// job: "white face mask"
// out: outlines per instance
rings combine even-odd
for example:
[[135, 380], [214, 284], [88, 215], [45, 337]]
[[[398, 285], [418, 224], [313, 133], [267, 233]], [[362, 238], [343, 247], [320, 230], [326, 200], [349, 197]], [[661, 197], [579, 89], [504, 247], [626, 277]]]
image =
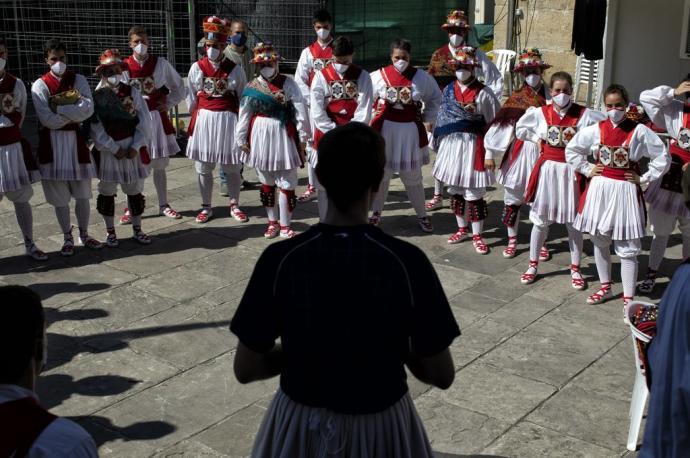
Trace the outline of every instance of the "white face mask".
[[61, 61], [58, 61], [53, 64], [50, 66], [52, 72], [56, 75], [60, 76], [65, 72], [66, 68], [66, 63], [65, 63]]
[[119, 74], [108, 76], [106, 80], [108, 85], [113, 86], [117, 86], [122, 80], [122, 75]]
[[338, 73], [343, 74], [346, 72], [349, 67], [349, 64], [335, 63], [334, 62], [334, 67]]
[[562, 108], [568, 105], [570, 101], [570, 95], [565, 93], [559, 93], [559, 94], [553, 97], [552, 98], [553, 104], [554, 102], [557, 106]]
[[530, 74], [525, 77], [525, 81], [530, 87], [534, 88], [538, 87], [541, 81], [541, 76], [536, 74]]
[[460, 69], [455, 72], [456, 74], [457, 79], [461, 82], [463, 82], [470, 78], [472, 76], [472, 72], [470, 70], [464, 69]]
[[263, 67], [260, 69], [260, 73], [265, 79], [269, 79], [272, 78], [275, 74], [275, 68], [273, 67]]
[[213, 61], [216, 61], [220, 55], [220, 51], [218, 48], [211, 47], [207, 48], [206, 53], [209, 59]]
[[452, 34], [449, 39], [450, 43], [453, 47], [457, 47], [461, 45], [464, 41], [464, 37], [462, 35], [458, 34]]
[[319, 39], [324, 40], [328, 38], [330, 34], [330, 30], [325, 28], [321, 28], [316, 31], [316, 33]]
[[3, 71], [5, 69], [6, 63], [6, 59], [2, 58], [0, 58], [0, 71]]
[[395, 61], [393, 65], [400, 73], [404, 72], [407, 68], [409, 64], [409, 62], [405, 60], [401, 59]]
[[623, 109], [618, 109], [615, 108], [607, 110], [607, 114], [609, 118], [610, 119], [615, 123], [620, 123], [618, 122], [622, 121], [625, 116], [625, 110]]
[[135, 53], [139, 54], [137, 55], [145, 56], [147, 53], [148, 46], [146, 44], [140, 43], [133, 48]]

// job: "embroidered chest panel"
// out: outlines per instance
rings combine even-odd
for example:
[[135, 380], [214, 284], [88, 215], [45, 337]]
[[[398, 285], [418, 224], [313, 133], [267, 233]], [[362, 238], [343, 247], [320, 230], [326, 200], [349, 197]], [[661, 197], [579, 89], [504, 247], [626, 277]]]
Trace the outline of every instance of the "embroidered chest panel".
[[147, 77], [134, 78], [130, 78], [129, 83], [130, 85], [140, 91], [144, 95], [149, 95], [156, 90], [155, 81], [153, 76], [145, 76]]
[[389, 103], [394, 104], [399, 103], [405, 105], [414, 103], [412, 96], [412, 88], [408, 86], [387, 86], [385, 90], [385, 100]]
[[547, 127], [547, 132], [546, 141], [550, 146], [555, 147], [565, 148], [569, 142], [574, 136], [577, 132], [577, 128], [573, 126], [565, 126], [551, 125]]
[[335, 60], [332, 58], [314, 58], [313, 61], [313, 73], [317, 73], [325, 68], [333, 62]]
[[690, 129], [685, 127], [679, 131], [678, 137], [676, 140], [677, 145], [684, 150], [690, 151]]
[[624, 146], [618, 146], [598, 145], [597, 156], [600, 163], [606, 167], [626, 169], [630, 166], [629, 148]]
[[14, 99], [14, 93], [0, 93], [0, 112], [4, 114], [9, 114], [15, 112], [16, 110]]
[[336, 80], [328, 82], [330, 88], [331, 94], [331, 98], [335, 100], [356, 100], [358, 97], [358, 86], [356, 81], [350, 80]]
[[203, 92], [208, 95], [218, 97], [223, 96], [228, 90], [228, 83], [226, 78], [208, 77], [204, 77], [202, 87]]

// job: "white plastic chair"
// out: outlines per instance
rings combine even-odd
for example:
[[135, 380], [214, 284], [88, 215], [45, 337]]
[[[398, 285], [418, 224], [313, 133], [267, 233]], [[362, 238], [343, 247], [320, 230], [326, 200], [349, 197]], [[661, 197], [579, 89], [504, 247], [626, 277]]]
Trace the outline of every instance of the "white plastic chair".
[[601, 101], [601, 89], [600, 61], [591, 61], [584, 58], [582, 54], [577, 56], [576, 67], [574, 95], [574, 100], [578, 100], [581, 84], [587, 84], [587, 92], [586, 105], [590, 107], [599, 105]]
[[640, 331], [632, 324], [630, 319], [636, 305], [645, 306], [653, 306], [653, 304], [639, 301], [632, 301], [628, 306], [627, 312], [629, 325], [631, 331], [632, 337], [636, 368], [636, 373], [629, 414], [630, 424], [627, 445], [627, 450], [634, 451], [637, 449], [637, 442], [641, 423], [648, 395], [649, 394], [644, 374], [642, 370], [641, 358], [636, 341], [639, 340], [645, 343], [649, 343], [652, 337]]
[[[508, 80], [508, 94], [512, 94], [512, 75], [509, 73], [512, 67], [512, 62], [516, 55], [516, 51], [504, 49], [496, 49], [488, 52], [487, 54], [493, 61], [500, 73], [504, 78], [504, 81]], [[504, 76], [508, 73], [508, 79]]]

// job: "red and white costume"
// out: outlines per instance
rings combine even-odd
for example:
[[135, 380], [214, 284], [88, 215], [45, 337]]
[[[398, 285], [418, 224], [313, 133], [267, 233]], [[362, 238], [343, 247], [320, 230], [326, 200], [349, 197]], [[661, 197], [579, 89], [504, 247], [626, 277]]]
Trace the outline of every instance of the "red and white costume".
[[23, 82], [6, 71], [0, 77], [0, 200], [5, 196], [13, 203], [17, 220], [23, 235], [27, 254], [38, 260], [43, 260], [47, 257], [36, 247], [33, 241], [33, 223], [32, 210], [29, 202], [33, 194], [32, 183], [39, 181], [40, 177], [37, 163], [31, 151], [30, 145], [22, 138], [21, 129], [25, 116], [27, 99], [26, 89]]
[[561, 109], [552, 104], [541, 107], [531, 107], [516, 123], [516, 137], [523, 141], [540, 145], [540, 154], [531, 172], [525, 193], [525, 201], [531, 204], [530, 219], [533, 224], [530, 245], [530, 267], [522, 277], [522, 283], [530, 283], [534, 281], [539, 260], [539, 253], [548, 235], [549, 226], [554, 223], [565, 224], [568, 231], [571, 256], [571, 268], [572, 286], [577, 289], [585, 289], [585, 283], [579, 271], [583, 240], [581, 232], [573, 228], [579, 200], [580, 186], [585, 177], [576, 175], [576, 170], [566, 162], [565, 151], [566, 146], [575, 133], [585, 127], [605, 119], [603, 113], [572, 103]]
[[428, 223], [428, 230], [432, 229], [427, 220], [421, 170], [422, 166], [429, 163], [428, 138], [423, 122], [431, 123], [435, 122], [442, 96], [437, 83], [427, 72], [408, 66], [401, 74], [392, 64], [376, 71], [371, 75], [375, 104], [371, 124], [385, 139], [386, 164], [383, 178], [377, 194], [372, 205], [372, 223], [378, 223], [388, 192], [391, 176], [397, 172], [406, 189], [411, 203], [418, 217]]
[[[332, 45], [332, 37], [328, 42], [322, 43], [318, 40], [302, 50], [296, 69], [295, 78], [307, 106], [309, 121], [311, 132], [315, 132], [316, 128], [313, 114], [310, 107], [311, 99], [310, 93], [315, 76], [333, 62]], [[313, 144], [307, 146], [308, 172], [308, 182], [309, 186], [305, 194], [299, 198], [304, 201], [312, 199], [316, 189], [316, 179], [312, 162], [312, 158], [316, 155], [316, 149]]]
[[174, 155], [180, 151], [176, 138], [175, 130], [168, 116], [168, 110], [182, 101], [185, 96], [185, 89], [183, 81], [179, 74], [165, 58], [148, 54], [143, 61], [138, 60], [133, 54], [125, 59], [127, 69], [124, 73], [130, 85], [140, 91], [148, 107], [151, 121], [151, 129], [152, 133], [149, 151], [151, 158], [151, 167], [154, 171], [153, 177], [160, 207], [167, 216], [176, 218], [181, 217], [175, 212], [164, 211], [169, 209], [167, 191], [167, 175], [165, 170], [169, 163], [169, 157]]
[[[334, 65], [330, 64], [324, 69], [316, 74], [311, 84], [310, 105], [311, 115], [315, 128], [313, 138], [314, 149], [318, 150], [319, 139], [327, 132], [338, 126], [353, 121], [369, 124], [371, 117], [371, 110], [373, 95], [370, 73], [351, 63], [343, 74], [337, 71]], [[318, 203], [320, 218], [325, 217], [327, 206], [327, 198], [325, 190], [316, 179], [315, 181], [318, 191]], [[309, 161], [311, 167], [316, 167], [318, 159], [317, 154], [310, 154]]]
[[611, 269], [610, 246], [612, 242], [616, 253], [621, 259], [624, 302], [631, 300], [634, 294], [637, 274], [637, 256], [642, 248], [640, 240], [645, 234], [646, 217], [644, 200], [640, 186], [625, 179], [625, 172], [639, 173], [639, 162], [644, 156], [650, 159], [647, 172], [641, 176], [640, 183], [644, 185], [660, 178], [669, 169], [670, 157], [664, 144], [654, 132], [645, 126], [626, 119], [617, 125], [608, 119], [579, 130], [566, 147], [567, 162], [583, 175], [589, 176], [594, 166], [586, 160], [591, 153], [598, 164], [605, 166], [602, 175], [592, 177], [581, 199], [579, 211], [573, 225], [576, 230], [589, 233], [594, 245], [595, 261], [602, 286], [601, 290], [590, 297], [592, 304], [611, 297]]
[[690, 257], [690, 211], [685, 205], [681, 182], [683, 167], [690, 163], [690, 105], [674, 99], [674, 89], [668, 86], [661, 86], [651, 90], [643, 91], [640, 96], [640, 101], [644, 109], [655, 125], [666, 130], [672, 138], [669, 147], [672, 161], [668, 172], [658, 180], [651, 182], [645, 193], [645, 199], [649, 205], [649, 216], [653, 238], [650, 251], [649, 267], [650, 271], [657, 271], [663, 258], [669, 237], [677, 225], [683, 237], [682, 254], [684, 259]]
[[[234, 136], [239, 110], [239, 100], [246, 84], [244, 70], [229, 59], [223, 59], [215, 62], [206, 57], [191, 65], [188, 77], [187, 103], [192, 117], [188, 131], [190, 136], [187, 146], [187, 156], [194, 160], [199, 179], [199, 183], [202, 200], [202, 210], [197, 218], [197, 222], [205, 222], [212, 214], [211, 206], [213, 187], [213, 171], [218, 163], [226, 175], [226, 179], [231, 215], [239, 221], [245, 222], [249, 220], [239, 208], [239, 199], [242, 180], [241, 176], [242, 162], [241, 152], [236, 144]], [[220, 42], [227, 34], [215, 36]], [[209, 18], [204, 24], [213, 19]]]

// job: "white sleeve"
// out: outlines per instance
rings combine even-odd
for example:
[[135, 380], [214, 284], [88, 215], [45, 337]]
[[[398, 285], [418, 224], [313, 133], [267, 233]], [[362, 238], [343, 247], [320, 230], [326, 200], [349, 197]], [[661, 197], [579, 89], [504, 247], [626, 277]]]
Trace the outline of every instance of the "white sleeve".
[[90, 122], [90, 134], [91, 138], [94, 142], [96, 149], [102, 153], [108, 153], [115, 155], [119, 151], [119, 147], [112, 137], [107, 134], [104, 128], [103, 122], [100, 121], [96, 122]]
[[32, 84], [32, 100], [34, 108], [41, 124], [50, 129], [59, 129], [72, 122], [68, 117], [58, 113], [54, 113], [50, 110], [49, 103], [50, 92], [48, 88], [42, 80], [38, 79]]
[[239, 111], [238, 116], [238, 121], [235, 128], [235, 133], [234, 133], [236, 145], [238, 146], [242, 146], [248, 143], [248, 134], [250, 121], [253, 114], [246, 103], [242, 103], [242, 99], [241, 99]]
[[683, 102], [674, 99], [674, 89], [669, 86], [660, 86], [654, 89], [643, 91], [640, 95], [640, 102], [649, 117], [655, 125], [668, 131], [671, 136], [677, 137], [683, 125]]
[[491, 88], [498, 99], [502, 96], [503, 88], [503, 76], [493, 61], [481, 50], [477, 48], [476, 54], [482, 67], [477, 69], [478, 75], [476, 76], [483, 76], [485, 85]]
[[372, 91], [373, 99], [372, 106], [375, 101], [380, 98], [382, 86], [385, 86], [379, 70], [378, 70], [370, 74], [370, 76], [372, 87]]
[[373, 99], [373, 92], [371, 79], [369, 75], [366, 71], [362, 70], [357, 82], [359, 91], [358, 98], [358, 105], [353, 117], [352, 121], [362, 122], [368, 124], [370, 123], [371, 118]]
[[[632, 157], [638, 157], [645, 156], [649, 158], [648, 171], [642, 175], [640, 180], [641, 184], [646, 184], [658, 179], [667, 172], [670, 167], [671, 159], [667, 149], [664, 143], [657, 134], [647, 127], [643, 125], [638, 125], [635, 130], [630, 146]], [[642, 148], [645, 151], [641, 155], [634, 149]]]
[[482, 115], [487, 123], [491, 123], [500, 109], [500, 103], [495, 95], [491, 89], [487, 86], [480, 91], [477, 97], [478, 105], [479, 110]]
[[188, 73], [186, 97], [187, 104], [189, 113], [193, 113], [196, 109], [197, 101], [197, 94], [201, 89], [203, 75], [197, 63], [196, 62], [192, 64]]
[[511, 124], [494, 124], [488, 130], [484, 138], [484, 146], [487, 152], [492, 156], [495, 161], [500, 161], [506, 151], [510, 146], [514, 139], [514, 126]]
[[530, 107], [522, 117], [517, 122], [515, 128], [515, 133], [516, 137], [524, 141], [530, 141], [538, 144], [540, 140], [544, 139], [546, 126], [543, 114], [540, 107]]
[[607, 118], [607, 115], [600, 111], [586, 108], [580, 119], [578, 121], [577, 128], [581, 129], [590, 125], [599, 123]]
[[328, 84], [323, 75], [322, 72], [318, 72], [313, 79], [310, 94], [310, 107], [312, 119], [316, 128], [325, 133], [336, 127], [335, 123], [328, 115], [326, 110], [328, 89]]
[[589, 163], [587, 159], [593, 147], [599, 143], [599, 124], [594, 124], [578, 131], [568, 143], [565, 150], [566, 161], [574, 167], [576, 171], [588, 177], [593, 168], [593, 164]]
[[91, 91], [86, 78], [81, 75], [77, 74], [75, 80], [75, 88], [80, 92], [80, 98], [75, 104], [58, 106], [57, 108], [57, 112], [75, 122], [82, 122], [92, 116], [94, 108]]
[[291, 79], [287, 78], [284, 85], [284, 89], [294, 104], [296, 111], [297, 130], [298, 130], [301, 142], [306, 142], [311, 139], [312, 136], [310, 124], [308, 115], [307, 104], [302, 94], [298, 85]]
[[424, 71], [418, 70], [414, 76], [421, 75], [418, 80], [422, 83], [421, 92], [423, 97], [424, 107], [422, 115], [423, 121], [429, 123], [435, 123], [442, 100], [442, 94], [434, 78]]
[[235, 67], [228, 77], [235, 93], [239, 99], [241, 96], [247, 83], [245, 72], [242, 66], [236, 65]]
[[152, 136], [152, 126], [148, 108], [140, 92], [136, 88], [132, 88], [132, 96], [135, 110], [136, 110], [139, 122], [138, 122], [132, 142], [131, 147], [138, 151], [145, 145], [148, 149]]
[[309, 81], [309, 75], [312, 69], [313, 64], [310, 53], [309, 48], [306, 48], [302, 50], [296, 69], [294, 79], [297, 84], [304, 99], [309, 103], [309, 98], [310, 88], [308, 83]]
[[179, 74], [165, 58], [159, 58], [157, 65], [162, 65], [164, 74], [163, 78], [164, 84], [169, 91], [166, 98], [167, 104], [166, 109], [170, 109], [180, 103], [185, 98], [186, 92], [184, 82]]

